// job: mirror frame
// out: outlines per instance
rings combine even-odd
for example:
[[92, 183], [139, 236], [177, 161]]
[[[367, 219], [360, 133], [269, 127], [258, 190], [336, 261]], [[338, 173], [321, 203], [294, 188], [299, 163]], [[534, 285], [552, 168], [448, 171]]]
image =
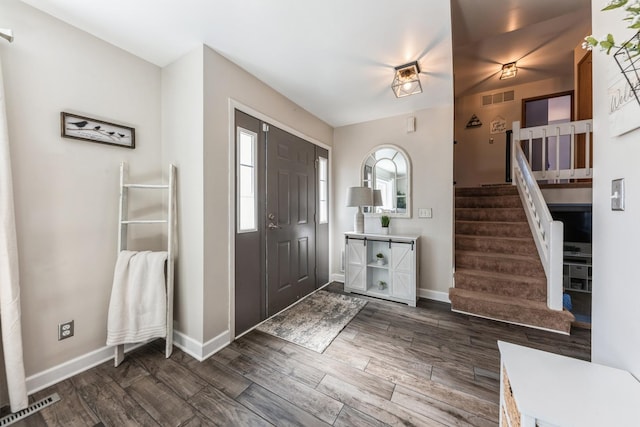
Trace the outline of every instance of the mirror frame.
[[[360, 170], [361, 186], [369, 186], [365, 182], [365, 167], [369, 158], [372, 157], [375, 159], [375, 153], [381, 149], [392, 149], [397, 151], [400, 155], [404, 156], [407, 168], [407, 177], [406, 212], [402, 213], [393, 212], [383, 213], [370, 212], [370, 207], [365, 208], [364, 212], [365, 216], [378, 217], [385, 215], [398, 218], [412, 218], [412, 212], [411, 208], [412, 204], [411, 190], [412, 184], [412, 171], [411, 160], [406, 151], [396, 145], [388, 144], [383, 144], [375, 147], [367, 154], [362, 162]], [[389, 160], [395, 163], [394, 158], [384, 157], [380, 159], [376, 159], [373, 169], [373, 177], [375, 180], [375, 165], [382, 160]]]

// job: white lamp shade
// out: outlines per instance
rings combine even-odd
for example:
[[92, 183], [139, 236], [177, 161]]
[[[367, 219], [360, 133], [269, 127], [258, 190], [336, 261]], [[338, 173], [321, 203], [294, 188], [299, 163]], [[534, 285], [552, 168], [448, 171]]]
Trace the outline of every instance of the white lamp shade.
[[367, 187], [349, 187], [347, 190], [347, 207], [373, 206], [373, 192], [371, 188]]

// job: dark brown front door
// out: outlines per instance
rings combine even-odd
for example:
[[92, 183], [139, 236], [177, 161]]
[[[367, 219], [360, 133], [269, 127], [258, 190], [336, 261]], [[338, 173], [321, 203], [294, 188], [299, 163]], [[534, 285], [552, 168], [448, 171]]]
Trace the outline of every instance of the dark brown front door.
[[275, 127], [270, 126], [267, 132], [267, 209], [266, 227], [267, 311], [271, 316], [314, 290], [316, 286], [315, 267], [315, 206], [316, 202], [315, 183], [315, 145]]
[[235, 262], [235, 335], [236, 337], [329, 281], [328, 253], [328, 151], [249, 115], [236, 110], [236, 215]]

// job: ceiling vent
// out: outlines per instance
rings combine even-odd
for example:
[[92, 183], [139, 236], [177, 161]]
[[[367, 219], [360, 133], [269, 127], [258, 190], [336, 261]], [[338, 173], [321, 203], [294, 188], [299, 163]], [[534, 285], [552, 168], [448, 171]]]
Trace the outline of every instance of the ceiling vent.
[[514, 90], [509, 91], [496, 93], [482, 96], [482, 106], [487, 106], [489, 105], [512, 101], [515, 99]]

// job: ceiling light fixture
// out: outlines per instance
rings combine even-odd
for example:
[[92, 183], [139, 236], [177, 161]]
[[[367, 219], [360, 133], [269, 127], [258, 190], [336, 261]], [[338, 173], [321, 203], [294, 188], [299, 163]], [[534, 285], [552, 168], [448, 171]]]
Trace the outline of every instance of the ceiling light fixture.
[[517, 68], [515, 60], [514, 62], [509, 63], [505, 64], [502, 66], [502, 70], [500, 78], [502, 80], [511, 78], [515, 77], [517, 73]]
[[422, 93], [422, 89], [419, 77], [420, 69], [417, 61], [415, 61], [401, 66], [395, 67], [395, 76], [392, 85], [392, 89], [396, 97], [398, 98], [415, 94]]

